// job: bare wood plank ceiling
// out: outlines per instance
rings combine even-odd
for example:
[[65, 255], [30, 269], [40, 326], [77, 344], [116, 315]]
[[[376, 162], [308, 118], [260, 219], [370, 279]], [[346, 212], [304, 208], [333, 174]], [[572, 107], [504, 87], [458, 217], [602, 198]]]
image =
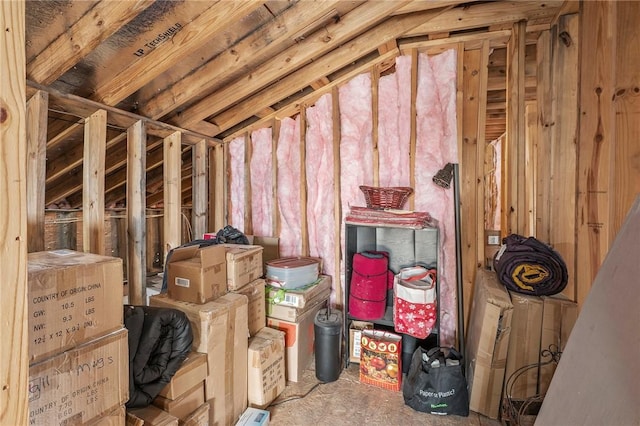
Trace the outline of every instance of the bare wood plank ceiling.
[[[84, 120], [102, 104], [108, 108], [108, 135], [105, 191], [107, 206], [122, 205], [125, 196], [126, 158], [126, 129], [137, 115], [187, 130], [189, 139], [201, 135], [222, 140], [259, 124], [266, 117], [295, 113], [301, 100], [307, 99], [375, 58], [401, 51], [406, 46], [462, 40], [468, 48], [477, 40], [492, 39], [489, 73], [486, 140], [493, 140], [505, 131], [506, 42], [512, 23], [526, 19], [529, 31], [527, 55], [527, 96], [535, 97], [535, 42], [537, 31], [548, 28], [561, 12], [576, 6], [577, 2], [551, 1], [457, 1], [441, 0], [383, 1], [293, 0], [249, 1], [134, 0], [120, 1], [28, 0], [26, 8], [26, 41], [28, 98], [39, 88], [50, 92], [47, 137], [46, 203], [52, 207], [77, 207], [82, 205], [82, 152]], [[166, 136], [162, 126], [148, 137], [147, 177], [149, 206], [162, 199], [162, 137]], [[190, 204], [191, 147], [183, 147], [183, 192], [185, 203]], [[75, 102], [81, 97], [92, 102]]]

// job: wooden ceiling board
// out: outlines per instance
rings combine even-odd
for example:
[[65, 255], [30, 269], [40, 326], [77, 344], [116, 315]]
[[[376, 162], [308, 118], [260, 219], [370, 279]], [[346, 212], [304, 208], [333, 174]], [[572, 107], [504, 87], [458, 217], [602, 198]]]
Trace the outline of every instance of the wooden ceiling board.
[[202, 100], [172, 120], [175, 124], [184, 127], [218, 113], [232, 106], [275, 81], [279, 80], [303, 66], [329, 52], [371, 27], [375, 23], [380, 21], [392, 11], [401, 6], [405, 2], [374, 2], [361, 5], [344, 16], [337, 22], [332, 22], [282, 53], [269, 60], [239, 80]]
[[272, 23], [261, 27], [236, 44], [179, 81], [163, 89], [149, 99], [146, 92], [141, 92], [140, 110], [143, 115], [159, 119], [175, 109], [179, 112], [183, 111], [182, 105], [188, 102], [193, 104], [205, 96], [250, 72], [262, 63], [296, 43], [296, 36], [303, 36], [307, 27], [318, 19], [350, 11], [344, 5], [351, 2], [329, 1], [314, 2], [314, 7], [309, 7], [309, 2], [295, 4], [275, 17]]
[[60, 0], [29, 0], [25, 2], [25, 32], [26, 42], [25, 51], [27, 63], [31, 62], [35, 57], [54, 41], [57, 37], [65, 32], [68, 28], [74, 24], [94, 6], [96, 2], [84, 1]]
[[[220, 34], [215, 34], [216, 28], [208, 27], [202, 31], [210, 31], [212, 43], [206, 43], [179, 61], [174, 61], [170, 67], [142, 87], [125, 100], [138, 108], [144, 108], [151, 99], [201, 69], [203, 65], [210, 63], [219, 56], [231, 50], [239, 43], [248, 37], [258, 29], [263, 28], [273, 22], [274, 18], [272, 9], [278, 13], [291, 8], [296, 2], [279, 1], [277, 2], [266, 2], [263, 7], [258, 7], [246, 16], [236, 21]], [[235, 72], [239, 75], [244, 70], [228, 67], [230, 71]], [[149, 117], [160, 118], [158, 114], [153, 114]], [[148, 114], [143, 112], [144, 116]]]

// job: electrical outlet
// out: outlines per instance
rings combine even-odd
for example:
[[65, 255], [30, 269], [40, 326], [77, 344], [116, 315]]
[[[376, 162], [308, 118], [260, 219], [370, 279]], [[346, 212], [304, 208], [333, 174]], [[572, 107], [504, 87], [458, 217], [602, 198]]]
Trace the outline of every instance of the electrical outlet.
[[500, 237], [495, 235], [489, 235], [488, 238], [488, 245], [499, 245], [500, 243]]

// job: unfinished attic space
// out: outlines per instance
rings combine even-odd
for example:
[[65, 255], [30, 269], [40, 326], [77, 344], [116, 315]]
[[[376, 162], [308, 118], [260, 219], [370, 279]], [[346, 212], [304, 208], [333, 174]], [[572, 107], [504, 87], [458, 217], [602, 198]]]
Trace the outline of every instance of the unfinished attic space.
[[640, 337], [638, 333], [640, 196], [640, 1], [273, 0], [14, 0], [0, 2], [0, 268], [3, 284], [0, 300], [0, 425], [177, 426], [267, 425], [632, 426], [640, 425]]

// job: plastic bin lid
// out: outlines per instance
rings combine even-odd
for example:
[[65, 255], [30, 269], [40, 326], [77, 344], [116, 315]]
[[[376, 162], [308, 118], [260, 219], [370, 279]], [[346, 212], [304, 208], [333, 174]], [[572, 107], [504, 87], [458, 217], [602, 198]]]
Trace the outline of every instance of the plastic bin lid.
[[276, 259], [266, 262], [268, 266], [280, 268], [296, 268], [309, 266], [315, 264], [319, 264], [319, 259], [310, 257], [289, 257], [283, 258]]

